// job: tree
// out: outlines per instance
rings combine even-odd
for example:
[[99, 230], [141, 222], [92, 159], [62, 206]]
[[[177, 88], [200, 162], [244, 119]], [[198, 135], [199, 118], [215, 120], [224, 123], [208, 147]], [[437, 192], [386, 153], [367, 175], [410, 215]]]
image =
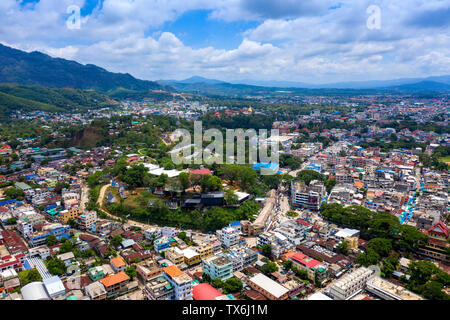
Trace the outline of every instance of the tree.
[[137, 275], [136, 268], [134, 266], [130, 266], [125, 269], [125, 273], [130, 277], [130, 280], [133, 280]]
[[178, 238], [179, 238], [185, 242], [187, 243], [189, 240], [186, 234], [186, 232], [179, 232], [178, 234]]
[[343, 241], [336, 247], [336, 251], [345, 255], [347, 255], [348, 251], [349, 244], [345, 241]]
[[337, 180], [334, 178], [330, 179], [327, 179], [325, 183], [326, 189], [329, 194], [337, 183]]
[[60, 254], [69, 252], [73, 250], [73, 246], [71, 241], [69, 240], [65, 240], [61, 245], [59, 250]]
[[282, 264], [283, 268], [287, 271], [291, 269], [292, 268], [292, 264], [293, 264], [291, 260], [286, 260], [288, 261], [284, 261]]
[[200, 185], [202, 189], [202, 192], [206, 192], [217, 191], [222, 189], [222, 183], [220, 178], [216, 176], [207, 175], [203, 175], [200, 180]]
[[238, 202], [238, 197], [234, 192], [233, 190], [229, 188], [229, 189], [226, 190], [224, 198], [227, 205], [231, 205], [239, 203]]
[[178, 177], [181, 186], [183, 190], [184, 191], [189, 188], [190, 184], [190, 176], [188, 172], [181, 172], [179, 176]]
[[324, 181], [324, 176], [318, 172], [314, 170], [303, 170], [297, 173], [297, 178], [299, 178], [299, 180], [304, 181], [306, 185], [309, 185], [312, 180], [315, 180]]
[[271, 245], [269, 244], [264, 244], [261, 249], [262, 254], [267, 257], [269, 258], [271, 257], [272, 249]]
[[65, 273], [67, 269], [66, 265], [65, 264], [61, 259], [57, 258], [53, 258], [49, 257], [48, 259], [47, 257], [46, 265], [49, 272], [53, 275], [61, 275]]
[[53, 234], [52, 234], [46, 238], [46, 242], [47, 246], [51, 246], [55, 245], [58, 241], [55, 235]]
[[385, 257], [391, 252], [392, 248], [392, 241], [389, 239], [379, 238], [375, 238], [370, 240], [367, 244], [369, 248], [371, 248], [376, 252], [382, 257]]
[[36, 268], [33, 268], [33, 269], [21, 271], [18, 274], [20, 281], [21, 285], [24, 286], [29, 283], [38, 281], [42, 281], [42, 277]]
[[223, 287], [224, 293], [228, 294], [229, 293], [234, 293], [242, 291], [243, 285], [242, 281], [234, 277], [233, 277], [228, 279], [224, 282]]
[[380, 261], [380, 257], [378, 253], [373, 249], [372, 248], [368, 248], [365, 254], [360, 254], [357, 259], [357, 263], [367, 267], [367, 266], [379, 264], [377, 263]]
[[6, 225], [12, 225], [16, 223], [17, 222], [17, 218], [13, 217], [8, 219], [7, 218]]
[[216, 288], [221, 288], [223, 285], [223, 280], [222, 282], [221, 278], [215, 278], [217, 279], [213, 279], [211, 283], [212, 286]]
[[70, 218], [69, 218], [67, 222], [67, 223], [70, 227], [74, 229], [78, 227], [78, 223], [74, 220], [76, 219]]
[[123, 237], [120, 235], [116, 235], [118, 236], [113, 237], [111, 241], [111, 243], [114, 247], [118, 247], [122, 242], [123, 241]]
[[268, 261], [261, 269], [261, 271], [265, 274], [270, 274], [279, 270], [278, 265], [274, 262]]
[[23, 200], [25, 195], [24, 191], [13, 187], [14, 188], [8, 188], [4, 193], [4, 194], [7, 198], [8, 199], [12, 199]]
[[422, 245], [426, 244], [428, 237], [414, 227], [407, 225], [402, 225], [399, 227], [399, 231], [396, 238], [399, 240], [395, 242], [394, 246], [400, 250], [409, 252], [413, 251], [418, 248]]
[[418, 285], [422, 285], [431, 279], [433, 275], [437, 274], [440, 270], [437, 266], [430, 262], [425, 260], [419, 261], [414, 261], [409, 264], [408, 269], [408, 273], [411, 275], [410, 282]]
[[450, 296], [446, 294], [442, 291], [443, 287], [443, 286], [440, 282], [434, 281], [428, 281], [424, 286], [422, 290], [422, 294], [426, 299], [433, 300], [450, 300]]

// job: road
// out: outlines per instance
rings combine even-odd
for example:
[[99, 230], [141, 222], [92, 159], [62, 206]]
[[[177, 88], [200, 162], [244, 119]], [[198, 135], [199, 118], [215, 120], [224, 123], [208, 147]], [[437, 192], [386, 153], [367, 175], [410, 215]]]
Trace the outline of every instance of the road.
[[[103, 208], [103, 200], [105, 196], [107, 189], [112, 185], [110, 184], [102, 186], [102, 187], [100, 191], [99, 197], [97, 201], [102, 211], [103, 212], [110, 217], [116, 219], [118, 219], [118, 217], [110, 213]], [[127, 219], [125, 223], [135, 227], [138, 227], [145, 230], [146, 229], [150, 226], [154, 225], [137, 222], [133, 220]]]
[[80, 204], [81, 209], [84, 213], [86, 203], [89, 201], [89, 188], [84, 184], [83, 183], [82, 188]]

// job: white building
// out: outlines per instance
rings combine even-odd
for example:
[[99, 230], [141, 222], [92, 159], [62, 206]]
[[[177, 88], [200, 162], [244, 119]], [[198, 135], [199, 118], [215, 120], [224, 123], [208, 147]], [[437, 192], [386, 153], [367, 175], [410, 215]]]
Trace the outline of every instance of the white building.
[[148, 241], [152, 241], [161, 237], [162, 235], [161, 229], [157, 227], [149, 227], [145, 232], [145, 239]]
[[346, 300], [350, 298], [355, 295], [363, 289], [365, 285], [368, 280], [372, 275], [373, 271], [364, 267], [361, 267], [355, 271], [345, 276], [339, 280], [334, 282], [330, 288], [330, 295], [336, 300]]
[[220, 240], [223, 246], [227, 248], [228, 248], [239, 243], [239, 230], [231, 227], [226, 227], [221, 230], [220, 235]]

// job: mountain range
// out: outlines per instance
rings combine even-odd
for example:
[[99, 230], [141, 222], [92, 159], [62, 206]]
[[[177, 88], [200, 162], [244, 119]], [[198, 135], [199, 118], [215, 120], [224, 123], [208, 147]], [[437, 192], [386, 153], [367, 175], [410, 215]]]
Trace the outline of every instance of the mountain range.
[[[422, 78], [399, 79], [382, 81], [345, 82], [325, 84], [312, 84], [288, 81], [267, 81], [245, 80], [227, 82], [219, 80], [194, 76], [184, 80], [166, 80], [152, 81], [136, 79], [130, 74], [116, 73], [110, 72], [98, 66], [90, 64], [84, 65], [74, 61], [58, 58], [53, 58], [48, 55], [36, 51], [29, 53], [0, 44], [0, 83], [7, 83], [24, 86], [35, 86], [32, 90], [28, 87], [28, 93], [40, 91], [50, 95], [45, 99], [42, 93], [36, 101], [62, 107], [59, 103], [52, 103], [51, 98], [59, 95], [60, 93], [44, 91], [43, 87], [50, 88], [70, 88], [80, 90], [92, 90], [105, 94], [114, 99], [134, 98], [138, 99], [148, 97], [159, 99], [170, 97], [172, 92], [177, 91], [216, 96], [223, 96], [276, 95], [283, 91], [298, 95], [303, 94], [319, 95], [324, 94], [337, 95], [370, 94], [376, 92], [422, 93], [450, 92], [450, 76], [437, 76]], [[17, 98], [26, 99], [30, 97], [23, 94], [25, 88], [15, 88], [14, 92], [2, 93], [10, 95], [21, 93]], [[70, 100], [66, 105], [80, 105]], [[76, 94], [85, 95], [84, 91]]]
[[273, 81], [243, 80], [226, 82], [220, 80], [204, 78], [199, 76], [195, 76], [184, 80], [161, 80], [157, 83], [169, 85], [182, 90], [185, 89], [192, 91], [205, 91], [203, 92], [213, 91], [215, 87], [220, 92], [219, 88], [232, 87], [236, 89], [247, 89], [252, 88], [256, 90], [269, 90], [271, 91], [283, 89], [292, 89], [296, 92], [300, 89], [316, 89], [367, 90], [409, 92], [419, 92], [426, 91], [443, 92], [450, 91], [450, 76], [434, 76], [423, 78], [408, 78], [389, 80], [362, 81], [321, 84], [310, 84], [301, 82], [283, 81]]
[[159, 90], [166, 88], [153, 81], [140, 80], [135, 78], [129, 74], [113, 73], [102, 68], [91, 64], [84, 65], [77, 62], [59, 58], [53, 58], [45, 54], [36, 51], [29, 53], [9, 47], [0, 44], [0, 83], [13, 83], [27, 85], [38, 85], [46, 87], [57, 88], [93, 89], [101, 92], [105, 92], [119, 88], [138, 91]]

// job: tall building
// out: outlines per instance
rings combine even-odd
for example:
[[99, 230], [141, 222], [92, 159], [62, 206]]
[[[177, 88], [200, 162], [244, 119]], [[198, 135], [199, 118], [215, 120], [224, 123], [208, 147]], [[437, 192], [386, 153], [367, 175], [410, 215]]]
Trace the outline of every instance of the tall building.
[[435, 224], [428, 229], [427, 233], [429, 238], [427, 244], [419, 249], [419, 253], [423, 256], [442, 261], [446, 263], [450, 263], [450, 257], [448, 253], [450, 247], [450, 243], [446, 242], [449, 237], [449, 231], [447, 226], [441, 221]]
[[77, 221], [80, 228], [80, 229], [85, 230], [91, 230], [91, 229], [93, 225], [97, 220], [97, 215], [96, 211], [86, 211], [88, 212], [82, 214], [77, 217]]
[[353, 296], [363, 289], [366, 284], [367, 280], [372, 276], [373, 271], [367, 268], [361, 267], [355, 271], [350, 274], [348, 274], [339, 280], [334, 282], [330, 288], [330, 295], [336, 300], [345, 300]]
[[223, 246], [227, 248], [228, 248], [239, 243], [239, 230], [235, 228], [229, 227], [224, 227], [220, 232], [220, 240]]
[[212, 256], [203, 261], [203, 272], [209, 276], [213, 279], [219, 278], [224, 281], [233, 276], [233, 264], [228, 258], [222, 257]]
[[176, 267], [177, 266], [172, 265], [163, 269], [163, 275], [166, 280], [173, 286], [174, 290], [174, 300], [192, 300], [192, 279], [186, 274]]
[[317, 212], [320, 208], [321, 197], [319, 193], [311, 190], [303, 181], [291, 181], [291, 200], [292, 206], [304, 208], [309, 209]]

